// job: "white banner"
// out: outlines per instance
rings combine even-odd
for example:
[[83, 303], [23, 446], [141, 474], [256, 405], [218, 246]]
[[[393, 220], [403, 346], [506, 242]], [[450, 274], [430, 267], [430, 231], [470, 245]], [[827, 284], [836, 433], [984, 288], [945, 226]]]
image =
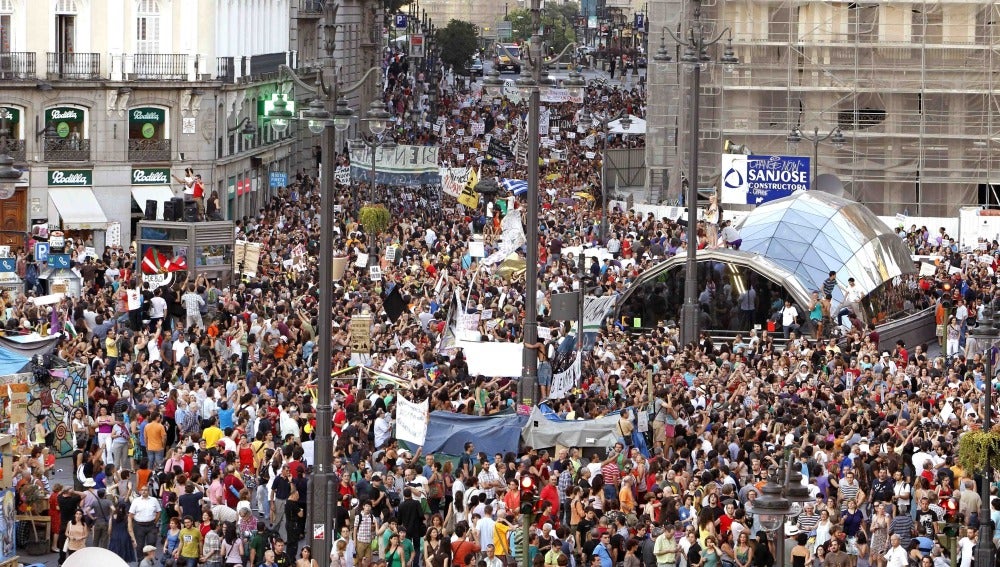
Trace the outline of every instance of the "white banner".
[[423, 446], [426, 437], [429, 408], [428, 400], [426, 399], [419, 403], [414, 403], [399, 395], [397, 399], [396, 414], [396, 439]]
[[549, 399], [553, 399], [562, 398], [573, 389], [579, 385], [582, 372], [582, 362], [579, 351], [573, 363], [564, 371], [553, 375], [550, 391]]
[[445, 194], [457, 199], [468, 180], [469, 168], [440, 168], [442, 190]]
[[540, 97], [541, 102], [550, 103], [559, 103], [570, 102], [579, 104], [583, 104], [583, 94], [581, 89], [571, 89], [551, 87], [547, 88], [541, 88]]
[[474, 342], [481, 342], [481, 334], [479, 330], [479, 325], [481, 317], [479, 313], [457, 313], [457, 321], [455, 335], [460, 340]]
[[519, 209], [510, 209], [501, 222], [502, 232], [502, 239], [497, 248], [491, 255], [483, 260], [483, 264], [488, 265], [492, 265], [501, 262], [520, 247], [526, 243], [526, 239], [521, 219], [522, 215]]
[[612, 310], [618, 296], [602, 296], [598, 297], [590, 296], [586, 296], [584, 303], [584, 332], [598, 332], [603, 325], [605, 319]]
[[350, 166], [338, 166], [335, 170], [335, 182], [345, 185], [350, 185]]

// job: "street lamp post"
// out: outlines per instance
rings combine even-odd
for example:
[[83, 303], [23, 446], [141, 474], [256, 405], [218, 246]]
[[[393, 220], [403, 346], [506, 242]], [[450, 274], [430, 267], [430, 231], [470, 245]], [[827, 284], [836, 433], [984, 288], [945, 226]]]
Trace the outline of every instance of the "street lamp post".
[[767, 482], [761, 489], [761, 496], [754, 501], [752, 513], [759, 518], [762, 529], [772, 533], [775, 541], [775, 564], [785, 565], [785, 532], [784, 527], [786, 518], [798, 515], [801, 511], [801, 504], [811, 500], [807, 486], [802, 485], [802, 474], [792, 469], [793, 461], [791, 447], [786, 447], [784, 453], [784, 483], [779, 485], [780, 469], [776, 468], [772, 470]]
[[[276, 101], [275, 111], [268, 115], [272, 128], [280, 133], [287, 129], [289, 120], [306, 120], [310, 131], [317, 134], [322, 133], [321, 146], [323, 170], [320, 182], [320, 235], [319, 270], [321, 281], [327, 281], [332, 275], [334, 250], [333, 231], [335, 220], [333, 214], [334, 205], [336, 134], [350, 127], [353, 115], [342, 96], [360, 89], [372, 75], [381, 72], [378, 67], [370, 68], [355, 85], [341, 89], [338, 84], [338, 73], [334, 57], [337, 27], [341, 27], [336, 21], [339, 5], [333, 0], [326, 0], [324, 4], [324, 49], [326, 56], [323, 67], [317, 74], [317, 85], [311, 86], [299, 79], [289, 67], [283, 65], [279, 68], [301, 88], [316, 95], [308, 109], [301, 112], [298, 118], [292, 116], [283, 100]], [[314, 471], [312, 475], [309, 514], [313, 525], [307, 528], [318, 567], [329, 567], [331, 545], [337, 531], [336, 514], [339, 498], [333, 483], [332, 458], [333, 449], [332, 438], [331, 371], [332, 302], [333, 286], [320, 284], [317, 329], [318, 336], [322, 338], [318, 344], [316, 421]]]
[[835, 148], [841, 148], [845, 143], [845, 139], [841, 129], [839, 126], [832, 129], [825, 136], [820, 136], [818, 127], [814, 127], [813, 135], [804, 134], [798, 127], [794, 127], [786, 137], [786, 141], [791, 144], [796, 144], [804, 139], [813, 143], [813, 151], [811, 173], [811, 183], [814, 183], [818, 172], [818, 149], [820, 142], [830, 139]]
[[606, 244], [608, 239], [609, 225], [608, 212], [608, 184], [606, 180], [607, 175], [607, 140], [610, 133], [609, 128], [609, 124], [616, 120], [621, 119], [621, 125], [623, 130], [628, 131], [631, 124], [631, 119], [625, 109], [615, 115], [610, 117], [594, 113], [591, 114], [591, 118], [594, 124], [600, 124], [602, 139], [601, 174], [601, 189], [602, 209], [600, 229], [600, 240], [602, 244]]
[[[994, 359], [997, 355], [997, 347], [1000, 342], [1000, 299], [995, 298], [986, 304], [983, 312], [982, 321], [972, 334], [980, 347], [986, 346], [984, 364], [985, 368], [983, 422], [983, 432], [989, 432], [992, 426], [993, 382], [996, 371]], [[977, 567], [993, 567], [995, 560], [995, 550], [993, 544], [993, 530], [989, 529], [991, 514], [991, 501], [990, 486], [994, 472], [991, 465], [990, 456], [986, 454], [984, 468], [979, 488], [981, 500], [979, 519], [978, 541], [976, 546], [975, 559]]]
[[[696, 1], [693, 20], [685, 38], [678, 38], [669, 28], [663, 28], [677, 44], [685, 47], [680, 61], [692, 71], [689, 95], [691, 102], [689, 112], [690, 132], [690, 164], [688, 178], [688, 191], [684, 201], [687, 206], [687, 245], [686, 250], [684, 300], [681, 315], [680, 344], [687, 345], [697, 339], [699, 323], [698, 319], [697, 284], [697, 217], [700, 120], [700, 78], [702, 66], [711, 62], [707, 49], [720, 42], [724, 35], [728, 36], [726, 46], [720, 61], [728, 72], [739, 62], [732, 47], [731, 29], [726, 27], [714, 39], [707, 35], [701, 20], [701, 0]], [[660, 62], [668, 62], [672, 59], [666, 48], [665, 39], [661, 37], [661, 47], [654, 59]]]

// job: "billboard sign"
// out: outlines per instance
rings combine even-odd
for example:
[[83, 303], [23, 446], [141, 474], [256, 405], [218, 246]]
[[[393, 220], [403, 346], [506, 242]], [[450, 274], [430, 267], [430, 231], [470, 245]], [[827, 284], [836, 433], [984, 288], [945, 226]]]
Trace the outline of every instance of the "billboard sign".
[[810, 161], [809, 157], [789, 156], [767, 156], [732, 154], [722, 154], [722, 178], [721, 199], [722, 203], [758, 205], [788, 196], [798, 191], [804, 191], [810, 189]]

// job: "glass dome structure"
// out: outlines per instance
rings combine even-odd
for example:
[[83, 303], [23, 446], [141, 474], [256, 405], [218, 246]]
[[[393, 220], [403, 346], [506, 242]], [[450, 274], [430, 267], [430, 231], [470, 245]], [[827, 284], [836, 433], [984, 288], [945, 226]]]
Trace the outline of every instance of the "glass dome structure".
[[[802, 285], [811, 290], [820, 290], [830, 271], [836, 271], [839, 285], [846, 285], [848, 278], [853, 277], [860, 288], [869, 295], [894, 282], [899, 283], [898, 277], [916, 273], [909, 249], [888, 226], [863, 205], [847, 199], [818, 191], [807, 191], [761, 205], [747, 216], [738, 227], [743, 240], [741, 250], [760, 254], [793, 273]], [[833, 293], [835, 303], [844, 300], [839, 286]]]

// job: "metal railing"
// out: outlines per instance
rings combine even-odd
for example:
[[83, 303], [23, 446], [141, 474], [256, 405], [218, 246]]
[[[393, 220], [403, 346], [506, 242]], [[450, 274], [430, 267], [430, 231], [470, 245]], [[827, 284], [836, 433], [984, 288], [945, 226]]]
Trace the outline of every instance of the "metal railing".
[[134, 54], [134, 70], [133, 79], [138, 80], [187, 80], [187, 68], [188, 55], [184, 54]]
[[31, 80], [36, 78], [36, 52], [8, 52], [6, 53], [0, 53], [0, 79], [5, 80]]
[[304, 17], [318, 17], [323, 14], [324, 4], [323, 0], [300, 0], [300, 3], [298, 11], [299, 16]]
[[91, 141], [87, 139], [59, 138], [53, 139], [46, 139], [44, 143], [44, 159], [47, 161], [89, 161], [91, 158]]
[[216, 79], [228, 83], [232, 83], [236, 77], [235, 58], [231, 56], [226, 57], [218, 57], [217, 62]]
[[100, 53], [79, 53], [47, 52], [47, 74], [50, 79], [66, 79], [89, 80], [100, 79]]
[[129, 139], [128, 144], [128, 157], [131, 162], [169, 162], [171, 158], [171, 139]]
[[26, 162], [26, 144], [24, 139], [9, 139], [7, 140], [0, 141], [0, 152], [4, 149], [8, 152], [16, 163], [22, 163]]

